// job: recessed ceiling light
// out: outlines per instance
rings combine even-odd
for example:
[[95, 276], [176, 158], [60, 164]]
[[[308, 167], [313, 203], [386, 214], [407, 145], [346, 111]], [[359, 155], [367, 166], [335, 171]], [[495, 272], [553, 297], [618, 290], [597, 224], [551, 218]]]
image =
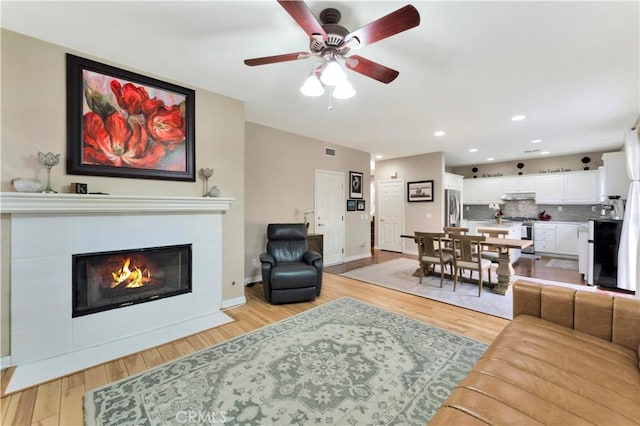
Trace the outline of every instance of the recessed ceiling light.
[[543, 141], [540, 139], [536, 139], [534, 140], [533, 140], [530, 142], [534, 144], [539, 143]]
[[551, 153], [548, 151], [543, 151], [539, 154], [543, 155], [547, 155]]
[[512, 121], [520, 121], [526, 119], [526, 116], [522, 115], [516, 115], [511, 118]]
[[435, 133], [434, 131], [434, 136], [438, 137], [446, 135], [444, 131], [436, 131]]
[[381, 159], [384, 157], [381, 155], [376, 155], [375, 158], [377, 159]]
[[490, 157], [486, 159], [488, 160], [486, 161], [493, 161], [496, 159], [492, 157]]
[[471, 148], [473, 149], [469, 149], [469, 152], [478, 152], [478, 149], [476, 148]]

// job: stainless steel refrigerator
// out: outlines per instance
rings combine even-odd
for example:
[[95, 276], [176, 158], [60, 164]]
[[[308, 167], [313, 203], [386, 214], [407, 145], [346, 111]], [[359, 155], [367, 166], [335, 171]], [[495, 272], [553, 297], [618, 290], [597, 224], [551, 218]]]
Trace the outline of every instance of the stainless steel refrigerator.
[[445, 204], [444, 202], [445, 209], [444, 213], [445, 219], [445, 226], [461, 226], [462, 212], [462, 204], [461, 191], [457, 190], [449, 189], [445, 189]]
[[622, 220], [606, 219], [589, 221], [589, 265], [588, 284], [606, 287], [617, 288], [617, 281], [618, 252], [623, 222]]

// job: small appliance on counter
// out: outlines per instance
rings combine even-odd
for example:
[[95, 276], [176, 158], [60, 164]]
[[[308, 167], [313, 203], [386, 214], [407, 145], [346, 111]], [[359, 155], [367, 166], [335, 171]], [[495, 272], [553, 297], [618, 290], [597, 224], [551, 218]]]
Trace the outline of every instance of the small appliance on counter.
[[625, 208], [624, 204], [624, 200], [620, 199], [620, 196], [608, 196], [608, 200], [605, 204], [610, 205], [609, 212], [609, 219], [622, 220], [624, 217], [624, 212]]

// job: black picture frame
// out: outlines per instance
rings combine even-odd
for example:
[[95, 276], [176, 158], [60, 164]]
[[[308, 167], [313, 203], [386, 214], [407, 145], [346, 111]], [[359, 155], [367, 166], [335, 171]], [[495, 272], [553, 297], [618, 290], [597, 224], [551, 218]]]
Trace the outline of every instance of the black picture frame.
[[346, 205], [347, 212], [348, 211], [356, 211], [356, 200], [350, 199], [348, 199]]
[[363, 185], [364, 187], [363, 173], [361, 172], [349, 171], [349, 198], [354, 199], [363, 199]]
[[365, 200], [357, 200], [356, 205], [357, 205], [356, 207], [357, 211], [365, 211], [365, 207], [366, 205]]
[[67, 76], [67, 174], [132, 178], [189, 181], [195, 183], [195, 91], [184, 87], [73, 55], [66, 54]]
[[434, 202], [434, 180], [424, 180], [420, 181], [407, 182], [407, 202]]

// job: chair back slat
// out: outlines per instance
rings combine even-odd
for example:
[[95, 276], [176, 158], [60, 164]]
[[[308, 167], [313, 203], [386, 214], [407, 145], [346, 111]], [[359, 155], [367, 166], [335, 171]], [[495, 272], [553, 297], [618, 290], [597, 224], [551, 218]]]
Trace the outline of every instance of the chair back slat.
[[486, 236], [465, 235], [453, 236], [454, 243], [457, 250], [455, 251], [456, 257], [455, 255], [456, 260], [466, 262], [479, 262], [479, 256], [473, 256], [480, 251], [479, 246], [481, 242], [486, 240]]
[[439, 258], [441, 257], [441, 251], [440, 251], [442, 242], [441, 238], [445, 237], [445, 233], [432, 233], [420, 232], [416, 231], [415, 235], [418, 246], [418, 250], [419, 258], [425, 256]]

